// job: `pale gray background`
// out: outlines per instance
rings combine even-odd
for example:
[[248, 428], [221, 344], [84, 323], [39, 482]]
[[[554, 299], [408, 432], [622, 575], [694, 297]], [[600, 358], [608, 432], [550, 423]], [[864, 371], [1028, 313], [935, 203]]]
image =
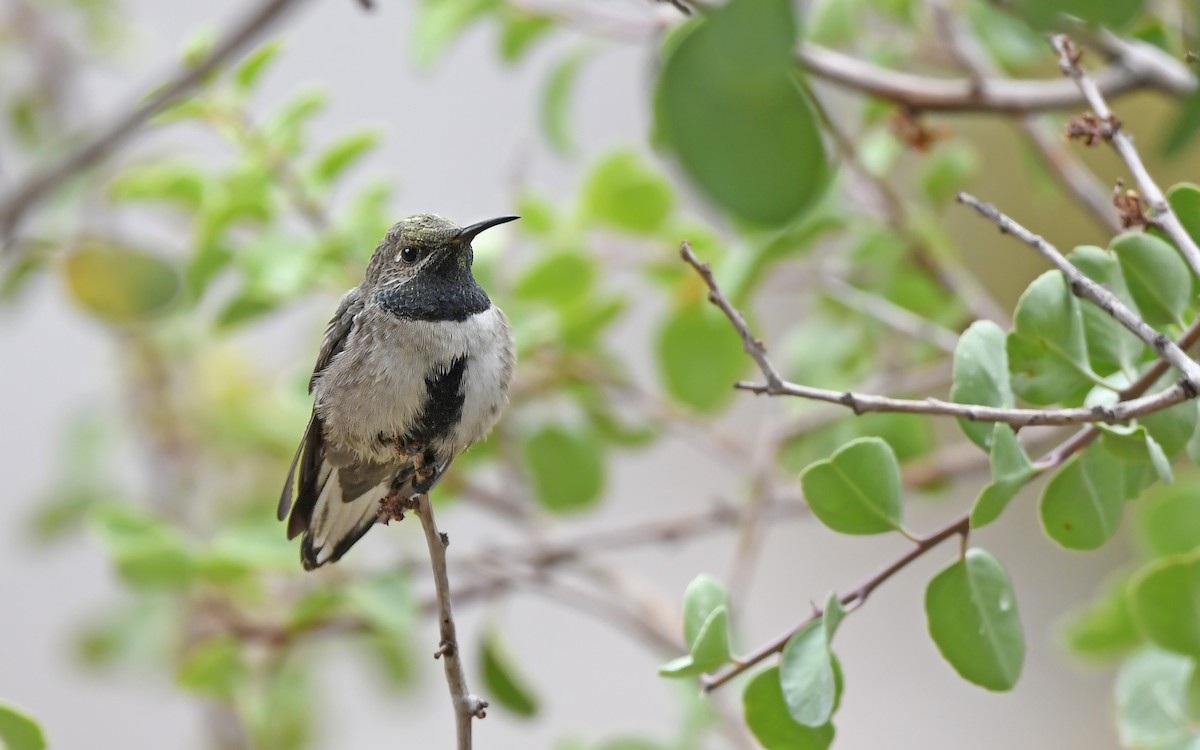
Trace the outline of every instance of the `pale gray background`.
[[[522, 161], [530, 184], [546, 192], [573, 190], [583, 160], [617, 144], [643, 144], [648, 125], [647, 88], [654, 50], [635, 46], [612, 49], [587, 66], [579, 86], [571, 121], [585, 152], [579, 162], [560, 162], [539, 147], [536, 117], [541, 81], [563, 45], [541, 50], [517, 70], [496, 66], [494, 29], [477, 28], [428, 76], [412, 72], [406, 50], [413, 3], [380, 3], [375, 13], [364, 13], [350, 0], [307, 3], [286, 27], [287, 52], [266, 81], [263, 101], [270, 103], [301, 86], [317, 82], [331, 92], [331, 111], [316, 122], [316, 135], [328, 137], [365, 122], [382, 126], [388, 140], [367, 171], [395, 177], [401, 187], [395, 215], [431, 209], [464, 222], [512, 210], [509, 176]], [[39, 716], [55, 748], [201, 748], [201, 717], [194, 701], [158, 681], [134, 677], [97, 679], [73, 666], [67, 645], [78, 624], [118, 591], [94, 541], [46, 550], [34, 549], [21, 538], [35, 496], [50, 481], [65, 421], [82, 405], [99, 401], [116, 406], [120, 397], [111, 378], [114, 350], [92, 322], [75, 312], [52, 280], [38, 283], [24, 304], [0, 316], [0, 348], [4, 360], [0, 472], [6, 481], [0, 508], [0, 695]], [[1055, 643], [1055, 624], [1067, 610], [1090, 597], [1101, 571], [1116, 566], [1126, 553], [1123, 540], [1089, 557], [1058, 550], [1038, 530], [1028, 491], [997, 525], [976, 536], [1010, 566], [1030, 644], [1024, 676], [1012, 694], [995, 695], [964, 683], [944, 664], [926, 635], [921, 603], [924, 581], [954, 553], [951, 547], [931, 554], [883, 588], [839, 631], [838, 646], [848, 686], [838, 720], [840, 748], [1100, 748], [1116, 746], [1109, 722], [1111, 672], [1074, 666]], [[604, 625], [537, 599], [519, 596], [502, 609], [512, 648], [544, 698], [546, 721], [527, 725], [496, 710], [477, 727], [477, 748], [542, 748], [567, 735], [596, 740], [631, 731], [668, 739], [676, 733], [680, 686], [656, 678], [657, 657]], [[848, 586], [903, 550], [902, 539], [840, 537], [813, 524], [791, 523], [770, 533], [759, 576], [740, 601], [742, 646], [757, 644], [798, 620], [828, 589]], [[368, 670], [353, 659], [333, 658], [322, 678], [326, 748], [431, 748], [451, 746], [451, 719], [439, 665], [430, 660], [422, 687], [400, 698], [379, 694]], [[652, 455], [630, 457], [620, 465], [599, 523], [660, 516], [736, 492], [736, 473], [671, 440]], [[90, 93], [93, 112], [111, 113], [145, 89], [197, 25], [227, 20], [240, 4], [226, 0], [129, 1], [125, 4], [141, 28], [123, 71], [95, 75]], [[689, 579], [699, 571], [728, 572], [728, 537], [626, 558], [676, 599]], [[311, 360], [314, 337], [333, 301], [324, 299], [272, 321], [255, 344], [271, 343], [264, 356], [291, 372]], [[966, 496], [912, 506], [910, 528], [930, 529], [964, 507]], [[460, 540], [494, 538], [487, 518], [456, 512], [442, 521]], [[761, 400], [739, 408], [734, 427], [748, 434], [776, 405]], [[420, 544], [412, 528], [370, 535], [363, 545]], [[460, 627], [473, 634], [486, 611], [465, 609]], [[427, 624], [418, 652], [432, 651], [436, 633]], [[637, 315], [623, 329], [645, 340]]]

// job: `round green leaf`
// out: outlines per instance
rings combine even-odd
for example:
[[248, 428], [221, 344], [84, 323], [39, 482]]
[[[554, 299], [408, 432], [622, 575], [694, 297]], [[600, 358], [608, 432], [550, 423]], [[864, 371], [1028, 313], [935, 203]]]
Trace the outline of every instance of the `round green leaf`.
[[830, 166], [814, 111], [793, 80], [796, 27], [791, 0], [733, 0], [704, 15], [693, 28], [673, 37], [655, 92], [656, 132], [677, 154], [686, 172], [708, 197], [739, 218], [758, 225], [778, 226], [792, 221], [816, 202], [829, 182]]
[[1182, 225], [1194, 241], [1200, 242], [1200, 186], [1190, 183], [1179, 183], [1168, 190], [1166, 196], [1169, 204]]
[[175, 298], [181, 287], [181, 276], [174, 267], [156, 256], [127, 248], [92, 245], [71, 252], [66, 258], [62, 267], [67, 287], [76, 302], [91, 313], [111, 322], [126, 323], [144, 320], [164, 311]]
[[685, 589], [683, 623], [685, 643], [690, 647], [695, 643], [704, 624], [719, 607], [728, 607], [728, 595], [723, 585], [711, 576], [701, 573]]
[[1117, 725], [1122, 746], [1129, 748], [1162, 748], [1166, 750], [1186, 750], [1195, 746], [1197, 735], [1195, 728], [1189, 724], [1187, 708], [1187, 683], [1194, 664], [1191, 660], [1154, 649], [1147, 649], [1132, 657], [1122, 667], [1116, 680]]
[[878, 438], [860, 438], [845, 445], [827, 459], [812, 464], [801, 473], [801, 482], [806, 500], [814, 515], [824, 524], [835, 531], [848, 534], [875, 534], [901, 529], [901, 488], [899, 467], [894, 453], [886, 442]]
[[1139, 535], [1147, 551], [1152, 555], [1158, 557], [1188, 553], [1200, 547], [1200, 504], [1196, 501], [1200, 493], [1200, 483], [1193, 479], [1170, 486], [1161, 486], [1148, 494], [1138, 516]]
[[566, 306], [577, 301], [590, 289], [596, 274], [595, 263], [583, 253], [567, 251], [547, 255], [523, 271], [514, 288], [514, 294], [519, 298], [544, 301], [557, 306]]
[[[954, 352], [952, 396], [953, 402], [1008, 408], [1015, 404], [1010, 381], [1008, 360], [1005, 348], [1005, 335], [1001, 328], [990, 320], [975, 321], [961, 336]], [[960, 419], [958, 423], [966, 436], [986, 451], [991, 448], [993, 425]]]
[[0, 703], [0, 744], [10, 750], [44, 750], [48, 745], [39, 724], [22, 711], [11, 705]]
[[485, 632], [480, 647], [480, 668], [487, 690], [488, 697], [519, 716], [532, 717], [538, 712], [538, 699], [526, 682], [517, 672], [511, 660], [502, 645], [496, 632], [490, 630]]
[[236, 690], [247, 682], [249, 673], [240, 642], [232, 636], [218, 636], [206, 640], [192, 647], [184, 654], [176, 675], [176, 681], [184, 690], [215, 698], [229, 700]]
[[965, 558], [955, 562], [936, 575], [926, 588], [925, 605], [930, 635], [943, 656], [964, 679], [991, 690], [1009, 690], [1015, 685], [1022, 669], [1025, 645], [1014, 594], [1007, 573], [999, 562], [987, 552], [976, 548], [967, 551]]
[[662, 176], [648, 167], [636, 153], [622, 150], [612, 153], [601, 160], [590, 173], [583, 189], [582, 203], [585, 217], [633, 233], [650, 234], [661, 227], [669, 217], [674, 207], [674, 195], [670, 185]]
[[665, 677], [675, 678], [695, 676], [718, 668], [729, 662], [731, 655], [729, 642], [728, 611], [727, 606], [720, 606], [712, 612], [699, 628], [691, 645], [689, 654], [671, 661], [659, 668], [659, 674]]
[[1059, 402], [1099, 378], [1090, 370], [1082, 313], [1077, 299], [1072, 295], [1059, 271], [1048, 271], [1033, 281], [1019, 299], [1014, 316], [1014, 328], [1008, 336], [1006, 347], [1010, 370], [1012, 387], [1016, 394], [1034, 404], [1043, 405]]
[[1110, 245], [1116, 255], [1129, 292], [1145, 321], [1158, 328], [1174, 324], [1182, 325], [1182, 314], [1191, 297], [1191, 274], [1184, 260], [1174, 247], [1154, 235], [1141, 232], [1129, 232], [1116, 237]]
[[1128, 576], [1122, 575], [1107, 583], [1096, 597], [1085, 609], [1072, 613], [1065, 626], [1063, 632], [1067, 645], [1077, 655], [1100, 659], [1110, 659], [1137, 646], [1142, 640], [1134, 621], [1127, 594]]
[[993, 428], [993, 436], [991, 442], [990, 465], [993, 480], [982, 492], [972, 508], [970, 520], [972, 528], [979, 528], [992, 522], [1000, 515], [1014, 496], [1037, 472], [1010, 426], [997, 422]]
[[523, 449], [525, 463], [538, 498], [543, 507], [556, 512], [574, 511], [589, 507], [599, 499], [605, 483], [605, 468], [602, 442], [593, 433], [568, 431], [560, 427], [550, 426], [535, 433], [526, 440]]
[[1148, 638], [1163, 648], [1195, 658], [1200, 658], [1200, 618], [1196, 614], [1200, 609], [1200, 555], [1193, 554], [1183, 557], [1171, 557], [1146, 567], [1134, 579], [1131, 590], [1135, 618]]
[[1041, 497], [1040, 514], [1043, 526], [1048, 536], [1067, 549], [1090, 550], [1101, 546], [1111, 538], [1119, 526], [1125, 499], [1125, 479], [1121, 463], [1094, 446], [1082, 455], [1071, 459], [1047, 484]]
[[745, 370], [748, 361], [742, 350], [740, 340], [726, 319], [710, 306], [698, 303], [680, 309], [667, 319], [659, 332], [657, 352], [660, 369], [668, 392], [680, 401], [702, 411], [712, 411], [726, 403], [734, 394], [733, 384]]
[[827, 750], [833, 742], [834, 730], [831, 723], [814, 728], [798, 723], [792, 718], [783, 696], [778, 667], [772, 667], [755, 676], [746, 686], [742, 696], [746, 723], [762, 747], [768, 750]]
[[[1116, 372], [1131, 373], [1137, 369], [1137, 364], [1147, 348], [1144, 343], [1108, 314], [1095, 305], [1088, 303], [1080, 306], [1083, 317], [1089, 361], [1098, 374], [1107, 375]], [[1115, 255], [1107, 250], [1094, 246], [1079, 246], [1074, 249], [1068, 259], [1089, 278], [1107, 288], [1130, 307], [1136, 309], [1136, 305], [1128, 291], [1123, 273]]]

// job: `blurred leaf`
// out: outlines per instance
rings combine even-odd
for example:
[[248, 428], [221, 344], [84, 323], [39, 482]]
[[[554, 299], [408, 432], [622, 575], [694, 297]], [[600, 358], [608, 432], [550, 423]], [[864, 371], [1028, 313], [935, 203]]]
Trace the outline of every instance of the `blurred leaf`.
[[924, 159], [920, 179], [922, 190], [927, 198], [935, 205], [942, 206], [968, 186], [969, 181], [979, 170], [979, 159], [975, 148], [961, 141], [956, 140], [936, 146], [932, 152]]
[[1191, 660], [1154, 649], [1146, 649], [1133, 656], [1122, 666], [1116, 681], [1117, 727], [1122, 745], [1129, 748], [1162, 748], [1166, 750], [1188, 750], [1200, 737], [1194, 727], [1189, 724], [1187, 710], [1187, 683], [1194, 664]]
[[358, 161], [377, 147], [381, 139], [381, 134], [373, 130], [361, 130], [344, 136], [325, 149], [317, 158], [312, 170], [312, 176], [317, 185], [326, 187], [334, 182]]
[[540, 109], [540, 121], [543, 134], [551, 146], [561, 155], [570, 155], [576, 150], [569, 118], [573, 94], [584, 65], [591, 57], [589, 50], [580, 49], [561, 58], [551, 70], [542, 90]]
[[1200, 94], [1192, 93], [1179, 106], [1173, 122], [1163, 137], [1161, 149], [1164, 156], [1172, 156], [1177, 155], [1190, 145], [1200, 128]]
[[500, 44], [501, 59], [508, 63], [514, 63], [520, 60], [533, 46], [538, 41], [546, 37], [555, 27], [553, 19], [548, 16], [512, 7], [506, 6], [501, 16], [502, 29]]
[[1148, 553], [1156, 558], [1189, 553], [1200, 547], [1200, 504], [1195, 501], [1200, 492], [1196, 479], [1190, 476], [1187, 480], [1174, 485], [1156, 487], [1145, 499], [1138, 513], [1138, 522], [1139, 537]]
[[1200, 658], [1200, 622], [1195, 613], [1200, 611], [1200, 554], [1194, 553], [1188, 555], [1170, 557], [1148, 565], [1135, 575], [1130, 588], [1134, 617], [1144, 634], [1159, 647], [1194, 658]]
[[971, 509], [970, 524], [973, 529], [980, 528], [994, 521], [1000, 515], [1020, 489], [1038, 473], [1010, 426], [997, 422], [993, 427], [992, 445], [989, 459], [992, 480], [983, 490]]
[[1092, 658], [1108, 658], [1131, 650], [1142, 641], [1133, 618], [1127, 594], [1128, 576], [1122, 575], [1108, 582], [1085, 609], [1071, 613], [1064, 627], [1064, 634], [1067, 645], [1077, 655]]
[[704, 573], [694, 578], [685, 591], [684, 598], [683, 629], [685, 642], [689, 647], [696, 642], [704, 625], [718, 608], [728, 606], [728, 594], [725, 588], [717, 579]]
[[860, 6], [859, 0], [819, 0], [811, 6], [805, 31], [810, 41], [827, 46], [843, 44], [852, 40], [860, 29], [863, 10]]
[[313, 733], [313, 726], [316, 715], [317, 699], [312, 687], [311, 670], [298, 659], [290, 658], [283, 661], [279, 667], [268, 671], [265, 687], [254, 694], [248, 706], [254, 747], [276, 750], [300, 750], [309, 746]]
[[488, 697], [517, 715], [523, 717], [532, 717], [537, 713], [539, 701], [524, 679], [517, 673], [515, 666], [500, 642], [498, 633], [492, 628], [484, 632], [480, 649], [480, 667]]
[[253, 90], [269, 66], [283, 49], [282, 41], [276, 39], [262, 45], [247, 55], [243, 61], [234, 69], [233, 78], [236, 88], [243, 92]]
[[410, 40], [411, 53], [417, 67], [429, 68], [468, 26], [500, 6], [499, 0], [421, 0], [418, 6]]
[[[1180, 453], [1196, 430], [1200, 414], [1197, 410], [1198, 404], [1193, 400], [1188, 400], [1170, 408], [1140, 417], [1139, 421], [1159, 444], [1166, 456], [1173, 458]], [[1164, 378], [1168, 383], [1170, 378]]]
[[1184, 326], [1182, 315], [1191, 295], [1191, 274], [1184, 260], [1174, 248], [1154, 235], [1138, 232], [1128, 232], [1112, 239], [1111, 247], [1119, 262], [1127, 287], [1142, 316], [1151, 326], [1161, 327], [1173, 324]]
[[181, 277], [172, 265], [153, 255], [128, 248], [96, 244], [84, 246], [69, 253], [62, 264], [63, 279], [75, 301], [89, 312], [110, 322], [127, 323], [145, 320], [165, 311], [176, 297], [181, 287]]
[[596, 277], [596, 265], [590, 257], [578, 251], [564, 251], [545, 255], [523, 270], [513, 289], [514, 296], [523, 299], [538, 300], [561, 307], [577, 301], [588, 292]]
[[825, 525], [835, 531], [848, 534], [875, 534], [901, 529], [901, 488], [899, 468], [894, 452], [886, 442], [877, 438], [860, 438], [844, 445], [829, 458], [812, 464], [803, 471], [800, 477], [806, 501], [815, 516]]
[[311, 119], [327, 107], [327, 95], [319, 89], [309, 88], [294, 95], [264, 120], [261, 129], [262, 139], [280, 153], [287, 155], [295, 154], [304, 142], [303, 133], [305, 127]]
[[108, 555], [112, 560], [121, 576], [133, 586], [141, 588], [166, 588], [179, 590], [191, 583], [197, 571], [194, 556], [185, 539], [163, 521], [130, 506], [110, 505], [98, 508], [93, 517], [93, 524]]
[[[981, 320], [973, 323], [961, 334], [954, 356], [951, 400], [957, 403], [974, 404], [1012, 409], [1014, 402], [1005, 347], [1005, 333], [992, 321]], [[959, 419], [958, 424], [968, 438], [985, 450], [991, 450], [993, 429], [991, 424]]]
[[9, 750], [45, 750], [47, 744], [41, 728], [35, 720], [23, 711], [9, 704], [0, 703], [0, 742]]
[[688, 175], [708, 197], [740, 219], [758, 225], [779, 226], [796, 219], [816, 202], [830, 182], [831, 169], [814, 109], [794, 81], [793, 47], [798, 36], [790, 0], [733, 0], [708, 13], [685, 32], [678, 33], [665, 56], [654, 97], [657, 136], [672, 148]]
[[231, 700], [234, 694], [247, 680], [249, 671], [243, 657], [241, 645], [234, 636], [217, 636], [206, 640], [192, 647], [184, 654], [177, 670], [176, 683], [185, 690], [218, 699]]
[[1150, 434], [1143, 425], [1132, 423], [1124, 425], [1096, 425], [1102, 431], [1102, 444], [1105, 450], [1124, 461], [1151, 465], [1158, 479], [1166, 483], [1173, 483], [1173, 474], [1170, 466], [1170, 462], [1161, 446]]
[[107, 191], [111, 200], [117, 203], [132, 201], [143, 201], [173, 203], [183, 210], [190, 212], [198, 211], [204, 200], [210, 177], [199, 164], [180, 159], [155, 161], [129, 166], [117, 174], [108, 185]]
[[1057, 22], [1059, 16], [1073, 16], [1084, 21], [1108, 27], [1114, 30], [1121, 30], [1130, 24], [1141, 12], [1144, 0], [1016, 0], [1015, 5], [1017, 11], [1037, 25], [1052, 27], [1062, 26]]
[[967, 549], [965, 557], [945, 568], [931, 580], [926, 590], [925, 607], [931, 637], [943, 656], [964, 679], [990, 690], [1011, 690], [1021, 673], [1025, 652], [1025, 644], [1013, 591], [1006, 570], [992, 555], [978, 548]]
[[221, 530], [200, 557], [199, 567], [207, 580], [230, 581], [264, 572], [293, 572], [296, 565], [296, 552], [294, 546], [280, 533], [277, 523], [231, 523]]
[[1124, 480], [1120, 464], [1108, 457], [1095, 445], [1073, 458], [1048, 481], [1041, 498], [1040, 514], [1044, 530], [1051, 539], [1068, 549], [1089, 550], [1098, 548], [1111, 538], [1119, 526], [1124, 504]]
[[604, 224], [636, 234], [650, 234], [662, 227], [674, 209], [674, 195], [670, 184], [632, 151], [620, 150], [611, 153], [598, 162], [590, 172], [582, 190], [582, 211], [587, 220]]
[[532, 236], [541, 237], [548, 235], [553, 229], [558, 220], [556, 207], [548, 200], [542, 196], [529, 192], [524, 192], [518, 197], [517, 212], [522, 218], [518, 225], [520, 230]]
[[573, 432], [557, 426], [548, 426], [534, 433], [525, 440], [523, 454], [538, 500], [544, 508], [556, 512], [565, 512], [581, 510], [594, 505], [600, 498], [605, 482], [605, 464], [602, 444], [594, 434], [587, 432]]
[[1168, 189], [1166, 196], [1169, 204], [1182, 225], [1194, 241], [1200, 242], [1200, 186], [1187, 182], [1174, 185]]
[[901, 413], [874, 412], [861, 415], [853, 421], [859, 435], [869, 437], [879, 437], [888, 443], [901, 463], [916, 459], [929, 453], [936, 445], [932, 421], [925, 415]]
[[781, 687], [779, 667], [774, 666], [754, 676], [746, 686], [742, 697], [746, 724], [764, 750], [826, 750], [831, 746], [834, 736], [834, 727], [829, 723], [814, 729], [799, 723], [792, 718]]
[[366, 620], [370, 627], [386, 637], [398, 639], [405, 639], [412, 631], [418, 615], [417, 605], [413, 598], [404, 575], [397, 573], [376, 575], [356, 581], [346, 592], [346, 604], [348, 609]]
[[726, 404], [735, 394], [733, 385], [746, 368], [747, 359], [742, 350], [740, 340], [726, 319], [709, 305], [698, 302], [678, 309], [666, 319], [658, 334], [656, 352], [665, 387], [672, 397], [700, 411], [714, 411]]
[[1090, 369], [1082, 316], [1077, 299], [1072, 295], [1059, 271], [1047, 271], [1033, 281], [1019, 299], [1014, 316], [1014, 328], [1008, 335], [1006, 348], [1010, 367], [1012, 388], [1017, 395], [1036, 405], [1046, 405], [1061, 401], [1088, 383], [1098, 379]]
[[713, 610], [697, 631], [688, 655], [675, 659], [659, 668], [659, 674], [666, 677], [675, 678], [694, 676], [714, 670], [727, 663], [731, 657], [728, 624], [728, 608], [723, 605]]
[[1044, 62], [1047, 56], [1046, 44], [1043, 36], [1010, 12], [996, 7], [987, 2], [973, 2], [968, 5], [966, 16], [972, 32], [991, 56], [1006, 70], [1012, 72], [1027, 70]]

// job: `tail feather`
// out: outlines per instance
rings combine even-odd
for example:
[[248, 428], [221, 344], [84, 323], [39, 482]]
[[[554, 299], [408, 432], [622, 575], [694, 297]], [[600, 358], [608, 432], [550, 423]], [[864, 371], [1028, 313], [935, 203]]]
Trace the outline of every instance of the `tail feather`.
[[376, 484], [366, 486], [345, 480], [342, 474], [355, 474], [354, 467], [331, 467], [327, 462], [322, 468], [322, 474], [326, 474], [314, 506], [312, 515], [303, 533], [301, 548], [301, 559], [305, 568], [310, 570], [329, 562], [335, 562], [376, 523], [379, 503], [388, 493], [391, 482], [389, 475], [379, 478]]

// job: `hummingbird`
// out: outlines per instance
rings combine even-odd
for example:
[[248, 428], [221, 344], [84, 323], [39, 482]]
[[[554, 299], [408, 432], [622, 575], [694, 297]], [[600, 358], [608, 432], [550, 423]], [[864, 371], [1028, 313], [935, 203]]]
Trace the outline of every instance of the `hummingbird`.
[[301, 535], [300, 557], [307, 571], [340, 559], [376, 522], [383, 499], [427, 494], [457, 455], [489, 433], [504, 409], [515, 364], [515, 349], [510, 324], [473, 277], [473, 239], [483, 231], [520, 217], [504, 216], [461, 227], [437, 215], [424, 214], [407, 217], [390, 228], [373, 253], [360, 285], [343, 295], [323, 339], [308, 388], [315, 400], [312, 414], [288, 472], [277, 511], [280, 522], [287, 518], [288, 539]]

